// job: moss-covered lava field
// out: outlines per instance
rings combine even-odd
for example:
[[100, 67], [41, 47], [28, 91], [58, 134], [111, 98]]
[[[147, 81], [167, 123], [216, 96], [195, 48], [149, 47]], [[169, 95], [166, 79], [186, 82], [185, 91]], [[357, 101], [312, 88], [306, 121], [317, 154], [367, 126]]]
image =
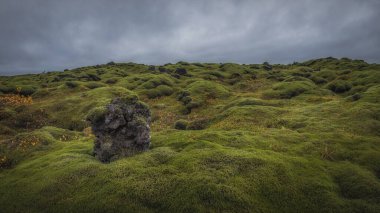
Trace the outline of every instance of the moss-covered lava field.
[[[375, 212], [380, 212], [380, 65], [346, 58], [338, 59], [332, 57], [285, 65], [279, 64], [188, 63], [182, 62], [158, 66], [130, 63], [111, 63], [56, 72], [0, 77], [0, 212]], [[85, 119], [91, 109], [108, 104], [114, 97], [135, 94], [148, 105], [152, 113], [151, 132], [151, 145], [148, 151], [106, 164], [99, 162], [92, 154], [94, 137]]]

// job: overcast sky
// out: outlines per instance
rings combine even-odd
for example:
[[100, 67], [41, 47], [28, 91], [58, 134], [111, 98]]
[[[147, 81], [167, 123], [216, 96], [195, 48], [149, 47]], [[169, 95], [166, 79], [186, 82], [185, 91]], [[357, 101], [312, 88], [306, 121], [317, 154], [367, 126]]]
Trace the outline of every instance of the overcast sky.
[[110, 61], [123, 62], [133, 62], [149, 64], [161, 64], [178, 61], [256, 63], [267, 61], [274, 63], [287, 63], [321, 57], [347, 57], [363, 59], [369, 62], [380, 62], [380, 0], [202, 0], [57, 0], [0, 0], [0, 75], [59, 70], [88, 65], [102, 64]]

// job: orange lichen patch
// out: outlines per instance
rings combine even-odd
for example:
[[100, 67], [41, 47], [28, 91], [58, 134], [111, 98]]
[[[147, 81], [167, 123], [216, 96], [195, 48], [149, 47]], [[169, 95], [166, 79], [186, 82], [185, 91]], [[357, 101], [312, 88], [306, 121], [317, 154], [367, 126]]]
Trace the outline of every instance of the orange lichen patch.
[[25, 96], [17, 94], [6, 94], [8, 95], [4, 95], [0, 96], [0, 105], [9, 105], [13, 106], [24, 105], [31, 105], [33, 102], [33, 100], [31, 96]]
[[39, 138], [35, 136], [31, 136], [23, 138], [22, 138], [15, 140], [17, 141], [12, 141], [12, 143], [16, 143], [17, 145], [17, 149], [22, 150], [20, 151], [25, 151], [29, 148], [34, 147], [41, 144], [41, 142]]

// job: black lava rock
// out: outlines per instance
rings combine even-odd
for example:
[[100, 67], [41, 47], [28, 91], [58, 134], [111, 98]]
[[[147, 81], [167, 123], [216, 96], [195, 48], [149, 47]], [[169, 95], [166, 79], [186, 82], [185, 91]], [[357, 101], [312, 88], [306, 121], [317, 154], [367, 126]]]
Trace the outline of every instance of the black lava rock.
[[93, 153], [101, 162], [109, 162], [123, 156], [130, 156], [149, 149], [150, 141], [150, 128], [151, 114], [148, 106], [138, 100], [137, 96], [127, 96], [129, 97], [117, 98], [115, 99], [104, 108], [96, 108], [89, 113], [87, 120], [91, 122], [92, 130], [96, 137]]

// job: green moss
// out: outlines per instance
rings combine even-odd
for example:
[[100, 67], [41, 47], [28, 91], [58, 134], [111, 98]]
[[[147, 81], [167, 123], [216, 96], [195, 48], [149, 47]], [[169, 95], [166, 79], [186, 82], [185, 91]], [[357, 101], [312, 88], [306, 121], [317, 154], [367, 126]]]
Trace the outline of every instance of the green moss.
[[123, 101], [129, 104], [130, 103], [137, 103], [139, 101], [139, 97], [135, 94], [131, 93], [133, 94], [125, 94], [122, 96], [120, 97], [124, 100]]
[[279, 103], [255, 98], [242, 98], [232, 101], [224, 107], [224, 110], [228, 109], [235, 106], [248, 106], [253, 105], [266, 106], [274, 106], [279, 105]]
[[337, 80], [332, 82], [327, 85], [327, 88], [336, 93], [343, 93], [348, 91], [352, 88], [352, 84], [346, 81], [341, 80]]
[[313, 76], [309, 78], [315, 83], [318, 84], [322, 84], [327, 83], [327, 80], [324, 78], [317, 76]]
[[48, 97], [50, 93], [49, 89], [40, 89], [38, 90], [34, 93], [33, 93], [32, 97], [35, 98], [41, 98]]
[[377, 86], [373, 86], [369, 88], [366, 92], [363, 93], [363, 97], [362, 100], [365, 101], [375, 103], [380, 103], [380, 87], [378, 84]]
[[186, 89], [190, 92], [191, 96], [202, 96], [210, 98], [225, 98], [229, 96], [230, 95], [230, 91], [224, 86], [220, 84], [210, 81], [197, 81], [195, 82], [190, 84]]
[[251, 105], [243, 105], [241, 106], [237, 106], [231, 107], [226, 110], [222, 113], [215, 117], [211, 126], [213, 128], [222, 129], [226, 130], [231, 128], [242, 129], [254, 129], [260, 127], [270, 128], [275, 127], [282, 127], [277, 125], [278, 117], [285, 112], [285, 111], [280, 108], [276, 107], [269, 106]]
[[326, 80], [326, 81], [330, 81], [334, 80], [337, 76], [335, 72], [331, 70], [323, 70], [318, 72], [317, 72], [313, 74], [313, 77], [318, 78], [322, 78]]
[[173, 85], [172, 80], [168, 77], [163, 75], [159, 75], [152, 78], [140, 85], [140, 87], [146, 89], [150, 89], [155, 88], [161, 85], [164, 85], [169, 86]]
[[275, 84], [271, 90], [267, 91], [262, 95], [267, 98], [283, 98], [288, 99], [299, 95], [303, 93], [311, 90], [315, 88], [314, 84], [307, 81], [294, 81], [292, 82], [283, 82]]
[[96, 123], [103, 122], [105, 118], [106, 108], [104, 107], [98, 107], [91, 109], [91, 110], [86, 116], [86, 120], [91, 121], [89, 122]]
[[342, 167], [338, 169], [334, 173], [335, 180], [339, 186], [340, 192], [342, 196], [348, 199], [354, 199], [373, 198], [380, 194], [380, 184], [376, 177], [372, 174], [366, 171], [354, 166], [345, 164], [347, 165], [342, 165]]
[[145, 94], [149, 97], [147, 98], [156, 98], [164, 96], [169, 96], [173, 93], [173, 89], [171, 87], [164, 85], [160, 85], [155, 88], [148, 90], [144, 91], [143, 94]]

